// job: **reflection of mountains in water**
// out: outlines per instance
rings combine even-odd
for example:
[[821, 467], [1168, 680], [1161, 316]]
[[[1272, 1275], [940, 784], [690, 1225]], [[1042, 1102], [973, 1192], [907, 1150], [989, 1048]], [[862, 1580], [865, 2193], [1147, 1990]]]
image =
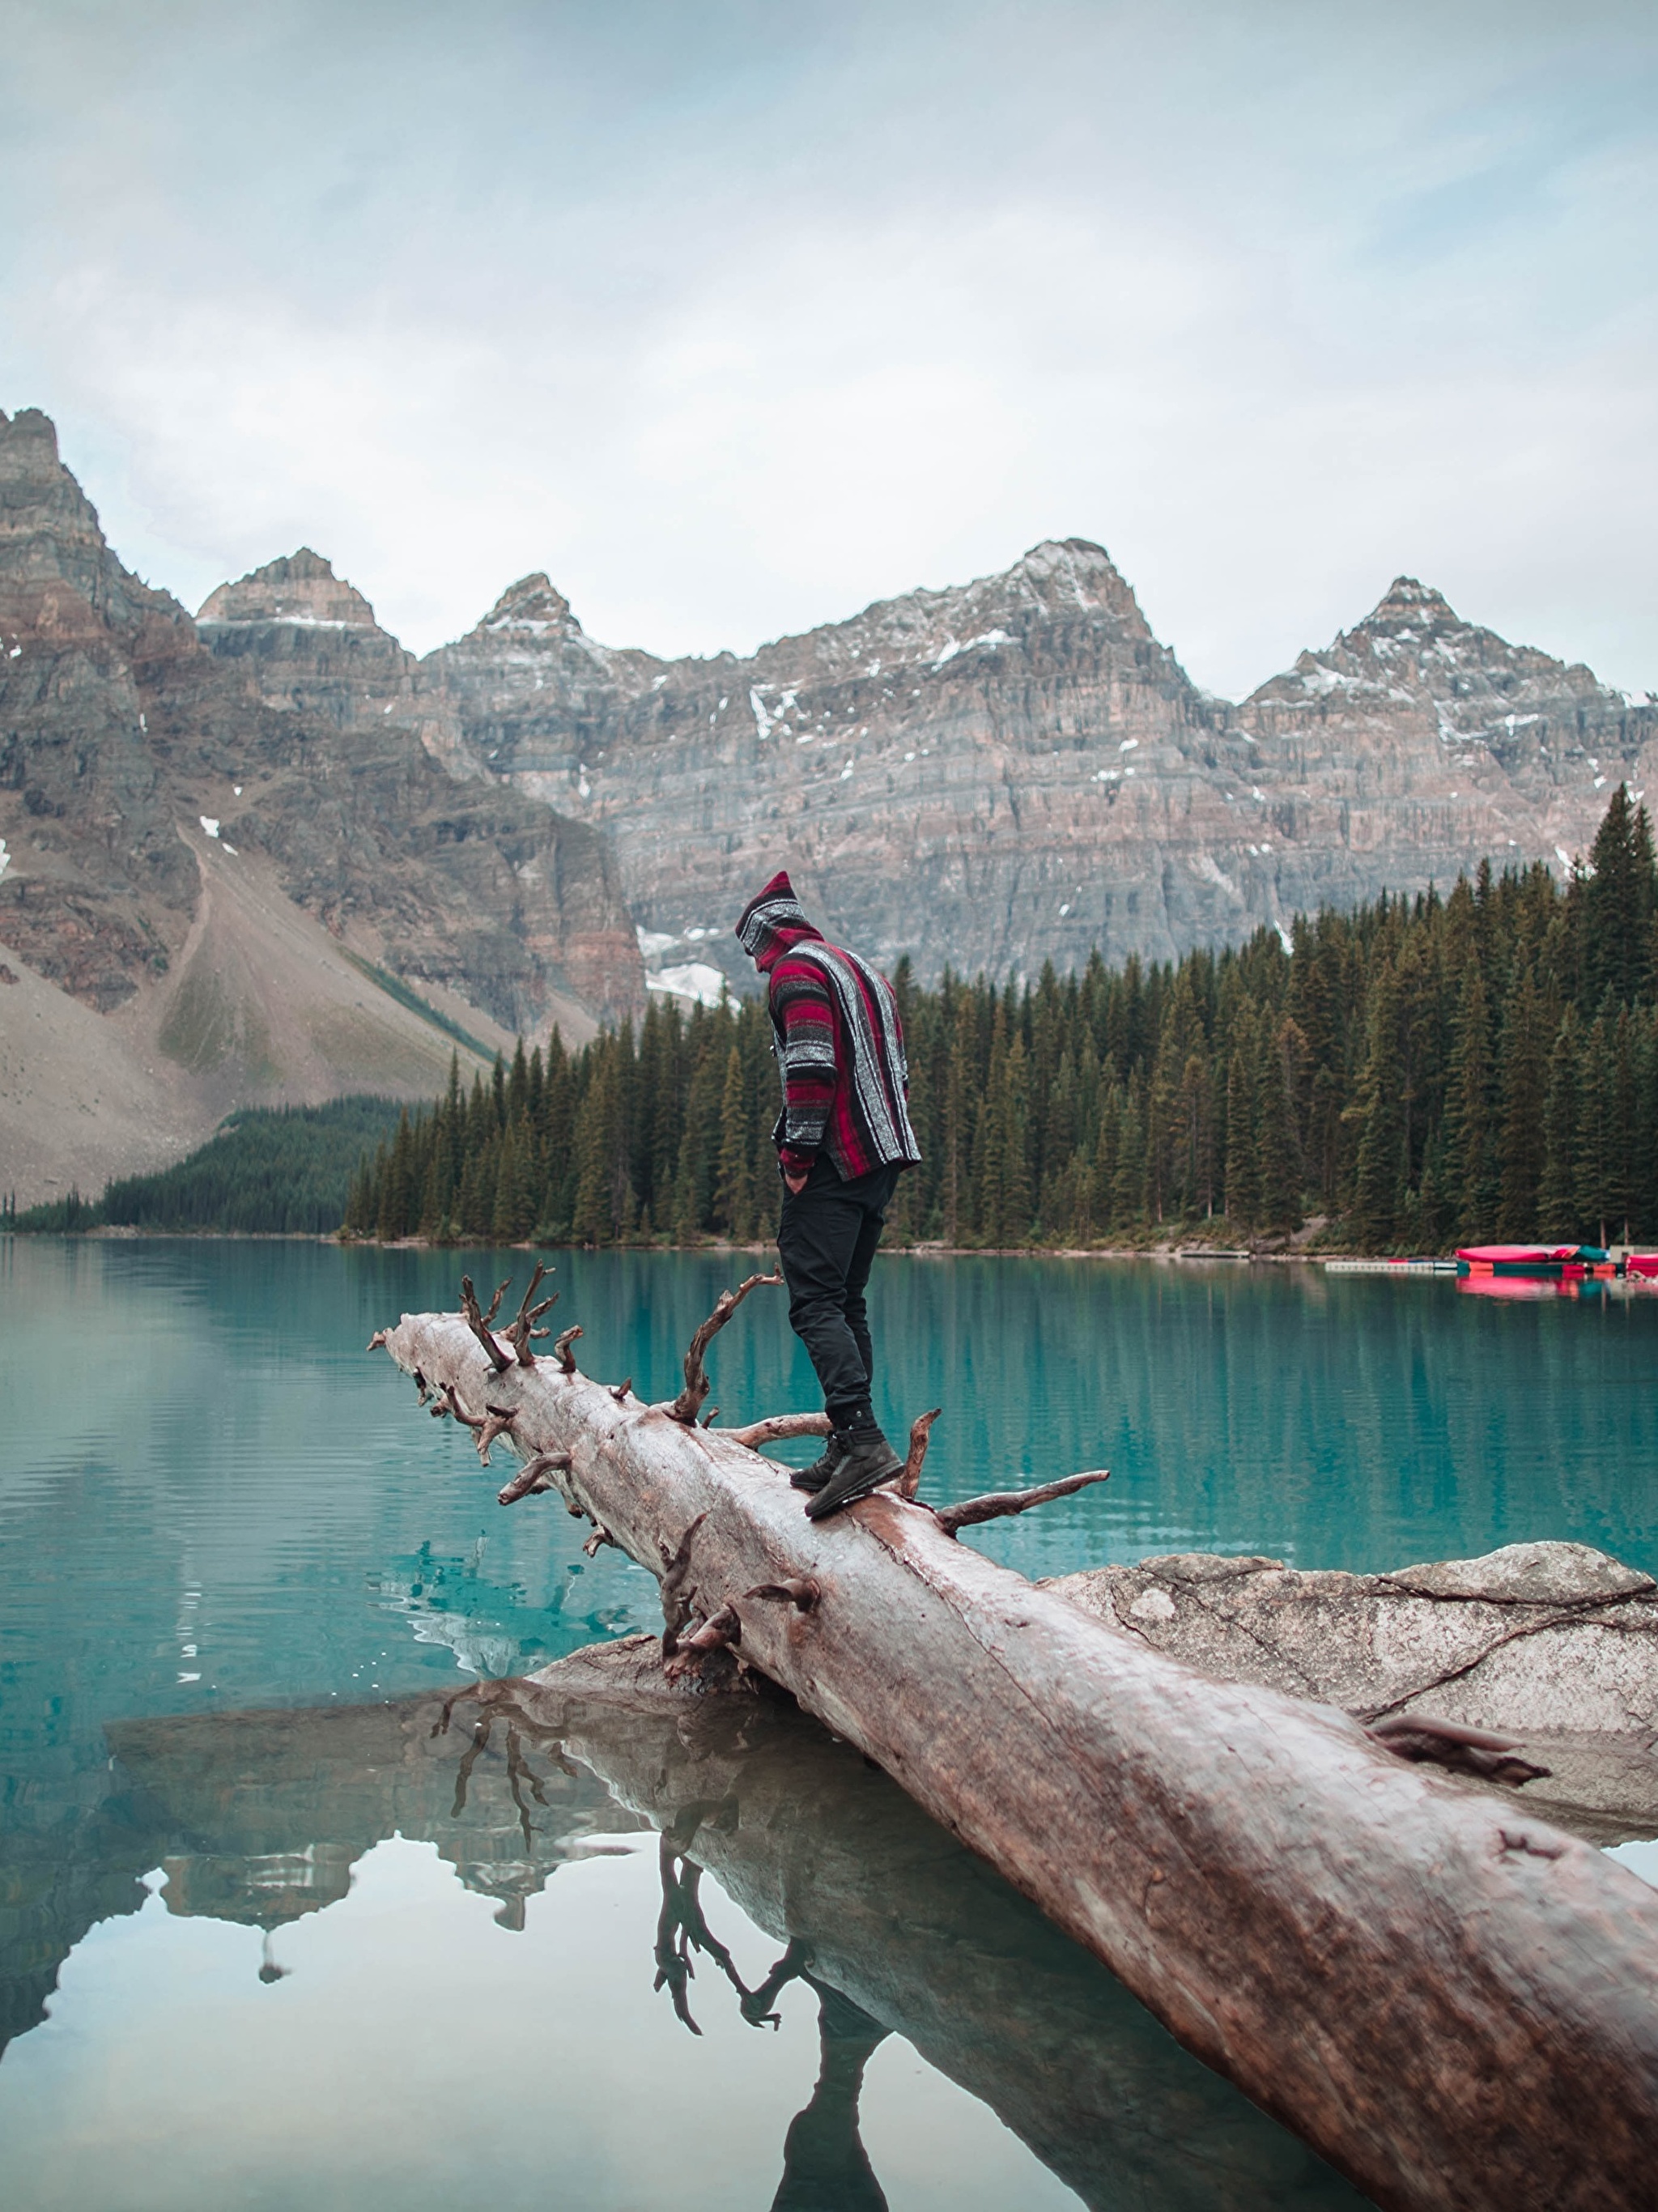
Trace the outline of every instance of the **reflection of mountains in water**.
[[[658, 1966], [676, 2005], [688, 2001], [682, 1965], [697, 1949], [725, 1968], [745, 2016], [758, 2021], [786, 1980], [805, 1978], [819, 1997], [820, 2075], [812, 2102], [790, 2129], [780, 2204], [883, 2204], [857, 2137], [857, 2094], [865, 2057], [888, 2032], [901, 2033], [939, 2071], [984, 2101], [1090, 2206], [1266, 2208], [1295, 2191], [1310, 2204], [1357, 2201], [1313, 2155], [1179, 2048], [1114, 1978], [913, 1805], [890, 1779], [780, 1698], [691, 1698], [665, 1691], [650, 1640], [632, 1638], [446, 1706], [435, 1696], [368, 1707], [143, 1720], [111, 1727], [113, 1792], [97, 1820], [82, 1823], [78, 1862], [5, 1943], [14, 2032], [37, 2019], [62, 1960], [94, 1921], [141, 1904], [140, 1875], [161, 1863], [168, 1909], [270, 1929], [344, 1896], [355, 1861], [391, 1833], [433, 1843], [467, 1887], [498, 1899], [497, 1919], [512, 1927], [559, 1864], [625, 1832], [660, 1830], [664, 1908], [655, 1936]], [[769, 1982], [750, 1992], [719, 1954], [719, 1899], [698, 1893], [700, 1866], [783, 1948]], [[717, 2001], [706, 1972], [696, 1984], [699, 2008]]]
[[550, 1598], [530, 1593], [520, 1582], [493, 1582], [483, 1572], [487, 1541], [481, 1536], [470, 1553], [458, 1556], [440, 1555], [429, 1542], [369, 1577], [369, 1586], [380, 1609], [405, 1619], [415, 1642], [452, 1650], [462, 1668], [488, 1680], [507, 1676], [545, 1654], [550, 1643], [573, 1633], [597, 1640], [621, 1635], [640, 1625], [640, 1614], [625, 1605], [612, 1603], [582, 1610], [592, 1582], [584, 1584], [582, 1563], [571, 1561], [552, 1583]]

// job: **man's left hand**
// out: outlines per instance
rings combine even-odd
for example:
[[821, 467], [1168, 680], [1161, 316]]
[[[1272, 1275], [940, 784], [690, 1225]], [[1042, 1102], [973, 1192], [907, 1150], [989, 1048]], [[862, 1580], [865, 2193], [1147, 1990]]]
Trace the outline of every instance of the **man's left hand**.
[[805, 1189], [808, 1178], [808, 1172], [796, 1170], [785, 1167], [782, 1171], [784, 1182], [791, 1194], [799, 1195]]

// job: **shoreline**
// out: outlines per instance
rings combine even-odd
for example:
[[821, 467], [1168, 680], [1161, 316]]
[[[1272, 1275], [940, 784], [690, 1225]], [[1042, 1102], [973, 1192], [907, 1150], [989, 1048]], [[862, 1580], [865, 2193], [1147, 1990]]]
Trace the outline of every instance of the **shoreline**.
[[[363, 1251], [452, 1251], [727, 1253], [763, 1257], [775, 1250], [770, 1241], [735, 1242], [706, 1239], [691, 1243], [658, 1241], [590, 1246], [525, 1239], [499, 1244], [487, 1239], [459, 1239], [441, 1243], [421, 1236], [386, 1241], [343, 1237], [337, 1232], [152, 1230], [122, 1224], [105, 1224], [82, 1231], [24, 1231], [0, 1229], [0, 1237], [87, 1242], [172, 1241], [313, 1243]], [[1213, 1247], [1169, 1240], [1145, 1245], [963, 1247], [926, 1240], [914, 1243], [883, 1245], [878, 1256], [924, 1259], [1002, 1258], [1206, 1262], [1212, 1264], [1321, 1264], [1327, 1260], [1388, 1260], [1406, 1255], [1370, 1254], [1345, 1248], [1249, 1249], [1241, 1247]], [[1414, 1258], [1451, 1256], [1412, 1253]]]

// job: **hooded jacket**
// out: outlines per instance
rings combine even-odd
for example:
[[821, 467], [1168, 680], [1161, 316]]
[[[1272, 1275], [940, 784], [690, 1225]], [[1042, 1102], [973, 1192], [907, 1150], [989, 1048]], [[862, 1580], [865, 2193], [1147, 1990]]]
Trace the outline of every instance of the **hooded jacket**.
[[768, 1004], [785, 1101], [772, 1135], [786, 1168], [806, 1170], [823, 1151], [842, 1178], [850, 1180], [888, 1163], [916, 1164], [920, 1157], [907, 1110], [908, 1073], [900, 1018], [890, 984], [857, 955], [829, 945], [805, 917], [786, 872], [779, 872], [750, 903], [736, 926], [739, 940], [768, 979]]

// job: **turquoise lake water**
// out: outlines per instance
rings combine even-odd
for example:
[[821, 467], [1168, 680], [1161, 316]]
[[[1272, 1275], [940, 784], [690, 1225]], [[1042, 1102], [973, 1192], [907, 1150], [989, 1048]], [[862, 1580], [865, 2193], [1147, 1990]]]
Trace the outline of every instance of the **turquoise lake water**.
[[[542, 1498], [503, 1513], [465, 1438], [416, 1413], [412, 1390], [365, 1341], [401, 1310], [452, 1305], [461, 1269], [491, 1283], [526, 1255], [352, 1251], [295, 1243], [0, 1241], [0, 2142], [7, 2203], [92, 2212], [223, 2206], [762, 2206], [1337, 2205], [1357, 2200], [1298, 2145], [1175, 2048], [1118, 1987], [873, 1777], [820, 1741], [780, 1741], [730, 1786], [768, 1805], [768, 1860], [743, 1860], [746, 1821], [710, 1838], [701, 1899], [737, 1979], [701, 1957], [692, 2038], [653, 1984], [674, 1746], [601, 1745], [592, 1763], [429, 1729], [440, 1696], [659, 1620], [652, 1580], [612, 1553], [583, 1559], [580, 1526]], [[975, 1537], [1029, 1575], [1177, 1549], [1263, 1553], [1301, 1565], [1382, 1569], [1539, 1536], [1579, 1539], [1658, 1570], [1658, 1298], [1511, 1303], [1461, 1296], [1453, 1281], [1327, 1276], [1312, 1269], [894, 1257], [877, 1267], [878, 1398], [892, 1430], [942, 1404], [923, 1486], [936, 1499], [1102, 1465], [1111, 1483]], [[558, 1254], [556, 1323], [581, 1322], [586, 1370], [666, 1396], [692, 1327], [753, 1261], [743, 1255]], [[759, 1291], [717, 1342], [710, 1363], [726, 1422], [814, 1402], [778, 1293]], [[777, 2027], [750, 2027], [738, 2004], [800, 1929], [768, 1900], [817, 1881], [820, 1970], [783, 1985]], [[1007, 1969], [1017, 2000], [975, 2010]], [[1065, 2063], [1032, 2070], [1046, 2035]], [[1056, 2105], [1050, 2071], [1080, 2085]]]

